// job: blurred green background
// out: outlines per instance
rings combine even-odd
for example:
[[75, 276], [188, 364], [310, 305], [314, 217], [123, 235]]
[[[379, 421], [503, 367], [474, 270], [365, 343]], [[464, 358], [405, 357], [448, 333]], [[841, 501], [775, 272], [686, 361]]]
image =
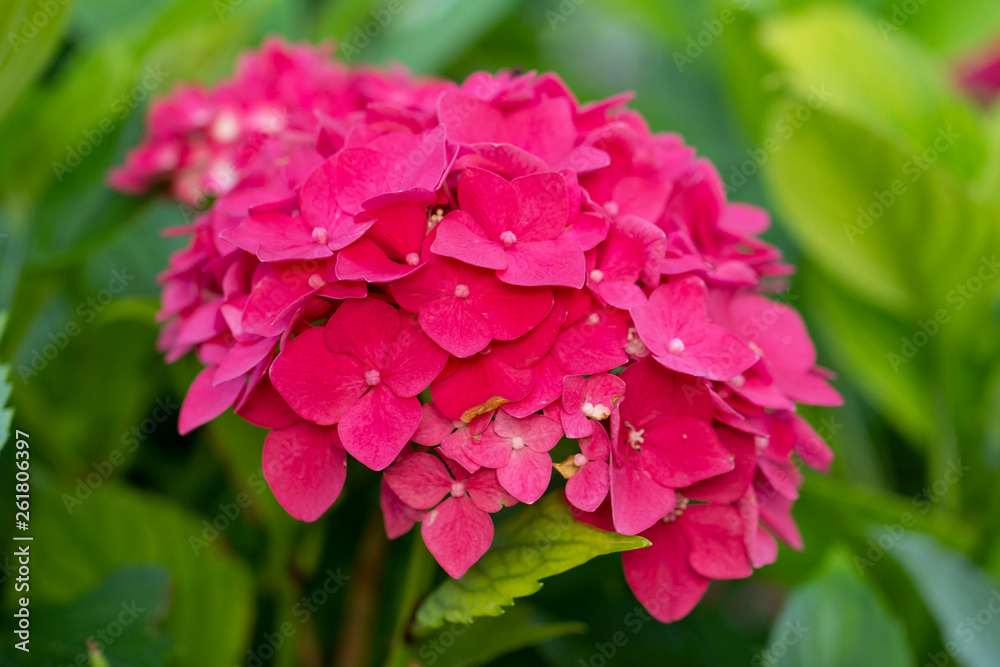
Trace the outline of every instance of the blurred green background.
[[[13, 427], [31, 435], [32, 653], [14, 651], [14, 440], [0, 454], [3, 609], [0, 665], [382, 665], [395, 641], [394, 664], [457, 665], [953, 665], [1000, 666], [1000, 192], [1000, 105], [980, 107], [954, 84], [955, 65], [1000, 39], [1000, 4], [993, 0], [858, 0], [824, 4], [807, 0], [399, 0], [403, 9], [382, 27], [379, 0], [5, 0], [0, 7], [0, 287], [1, 310], [0, 443]], [[601, 557], [556, 578], [502, 616], [415, 640], [405, 655], [398, 650], [407, 619], [399, 617], [410, 537], [385, 544], [378, 513], [376, 477], [354, 466], [338, 505], [315, 524], [298, 524], [280, 509], [259, 473], [262, 432], [229, 415], [183, 439], [176, 434], [177, 407], [198, 366], [191, 358], [167, 367], [155, 351], [156, 276], [179, 243], [158, 233], [191, 215], [166, 199], [121, 197], [104, 187], [105, 173], [139, 140], [148, 99], [187, 79], [211, 82], [232, 72], [236, 54], [275, 32], [294, 40], [335, 39], [358, 61], [399, 61], [418, 71], [462, 79], [474, 70], [522, 67], [558, 71], [584, 101], [630, 89], [654, 131], [677, 131], [717, 165], [732, 199], [757, 203], [773, 211], [776, 225], [767, 235], [800, 269], [782, 298], [805, 313], [824, 364], [836, 370], [845, 408], [803, 411], [838, 455], [830, 476], [808, 474], [795, 514], [807, 543], [803, 554], [782, 547], [778, 562], [745, 581], [715, 583], [691, 617], [667, 627], [638, 616], [617, 556]], [[94, 635], [101, 649], [88, 658], [85, 641]]]

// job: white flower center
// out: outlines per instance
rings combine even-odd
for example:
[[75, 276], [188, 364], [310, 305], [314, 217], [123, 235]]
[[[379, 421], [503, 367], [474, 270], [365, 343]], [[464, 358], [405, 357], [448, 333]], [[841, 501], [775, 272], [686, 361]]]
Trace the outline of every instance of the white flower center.
[[678, 338], [674, 338], [669, 342], [668, 347], [669, 352], [674, 355], [678, 355], [684, 352], [685, 348], [683, 341]]
[[517, 240], [516, 235], [512, 231], [508, 230], [501, 233], [500, 238], [501, 242], [507, 247], [513, 245]]
[[317, 243], [321, 245], [326, 245], [328, 242], [328, 231], [323, 227], [314, 227], [311, 234], [313, 240]]
[[599, 269], [595, 269], [590, 272], [589, 276], [591, 280], [595, 283], [599, 283], [603, 280], [604, 276], [603, 272]]
[[455, 286], [454, 294], [456, 298], [464, 299], [468, 297], [471, 293], [469, 287], [464, 284], [459, 284]]
[[375, 386], [381, 383], [380, 371], [373, 369], [365, 372], [364, 378], [367, 385], [371, 386]]
[[517, 436], [511, 439], [511, 443], [514, 450], [519, 450], [525, 447], [525, 440], [521, 437]]
[[405, 258], [405, 262], [410, 266], [417, 266], [420, 261], [420, 256], [415, 252], [409, 252]]

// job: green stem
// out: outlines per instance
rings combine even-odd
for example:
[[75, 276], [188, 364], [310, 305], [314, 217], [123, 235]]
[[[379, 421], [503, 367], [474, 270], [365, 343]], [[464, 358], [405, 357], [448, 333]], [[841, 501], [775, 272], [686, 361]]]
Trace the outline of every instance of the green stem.
[[408, 667], [421, 664], [412, 657], [410, 644], [412, 640], [410, 631], [419, 602], [425, 597], [433, 581], [435, 569], [435, 562], [418, 534], [414, 533], [411, 536], [411, 548], [396, 621], [390, 647], [390, 653], [386, 663], [387, 667]]
[[363, 667], [371, 663], [371, 640], [376, 613], [379, 605], [379, 592], [384, 574], [384, 566], [388, 541], [376, 506], [368, 518], [356, 556], [349, 595], [345, 605], [346, 615], [340, 631], [332, 664], [336, 667]]

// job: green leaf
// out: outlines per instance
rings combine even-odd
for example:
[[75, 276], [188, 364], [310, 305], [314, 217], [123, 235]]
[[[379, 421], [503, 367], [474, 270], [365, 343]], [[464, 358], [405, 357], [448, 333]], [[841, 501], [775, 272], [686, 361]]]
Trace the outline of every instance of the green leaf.
[[477, 616], [497, 616], [504, 613], [503, 607], [513, 605], [515, 598], [533, 594], [542, 587], [541, 579], [566, 571], [598, 556], [649, 546], [648, 540], [639, 536], [624, 536], [599, 530], [576, 521], [560, 492], [552, 492], [534, 505], [523, 507], [498, 528], [490, 550], [460, 579], [446, 581], [431, 593], [417, 611], [416, 622], [418, 631], [441, 627], [446, 622], [471, 623]]
[[[344, 36], [338, 53], [352, 60], [357, 57], [376, 62], [398, 60], [417, 71], [432, 72], [442, 69], [457, 58], [482, 35], [520, 5], [522, 0], [479, 0], [475, 3], [464, 0], [410, 0], [406, 2], [388, 3], [374, 13], [362, 18], [369, 19], [355, 27], [355, 31]], [[384, 25], [384, 32], [368, 47], [365, 31], [372, 24], [370, 32], [378, 34]], [[396, 12], [390, 11], [390, 6], [399, 8]]]
[[490, 664], [499, 657], [562, 636], [587, 633], [587, 626], [579, 622], [552, 622], [528, 604], [519, 604], [499, 617], [481, 619], [471, 625], [455, 624], [444, 628], [423, 639], [414, 649], [416, 659], [442, 667], [473, 667]]
[[849, 557], [840, 552], [834, 552], [818, 579], [794, 589], [772, 628], [768, 644], [755, 658], [759, 664], [794, 667], [840, 667], [844, 665], [877, 665], [881, 667], [909, 667], [914, 664], [913, 655], [906, 641], [902, 624], [888, 613], [874, 591], [854, 574]]
[[[80, 658], [90, 653], [110, 662], [119, 667], [160, 667], [165, 664], [165, 658], [171, 642], [159, 634], [158, 629], [166, 614], [169, 601], [170, 574], [163, 567], [152, 565], [129, 565], [117, 569], [74, 603], [62, 606], [40, 605], [32, 610], [33, 619], [31, 651], [26, 657], [31, 659], [24, 665], [80, 664]], [[88, 639], [93, 639], [92, 651], [88, 651]]]
[[57, 44], [72, 8], [72, 0], [45, 1], [41, 0], [12, 0], [0, 6], [0, 88], [3, 94], [0, 98], [0, 125], [20, 94], [47, 62]]
[[1000, 634], [994, 625], [1000, 612], [1000, 584], [962, 554], [943, 547], [927, 534], [910, 533], [897, 542], [889, 552], [906, 570], [938, 625], [948, 651], [956, 662], [967, 667], [993, 667], [1000, 664]]
[[32, 526], [35, 534], [33, 565], [46, 575], [32, 581], [33, 600], [68, 604], [117, 568], [130, 563], [158, 563], [168, 570], [173, 580], [173, 607], [162, 629], [176, 641], [171, 653], [175, 663], [193, 667], [213, 667], [239, 663], [251, 632], [254, 613], [254, 594], [250, 574], [242, 561], [224, 550], [220, 535], [205, 522], [165, 500], [131, 490], [107, 479], [94, 490], [58, 486], [37, 468], [33, 472]]
[[810, 265], [803, 265], [795, 284], [801, 291], [803, 308], [811, 314], [816, 334], [833, 354], [833, 366], [852, 378], [863, 393], [894, 426], [914, 442], [926, 444], [933, 438], [934, 430], [932, 391], [927, 370], [930, 355], [922, 354], [909, 359], [901, 355], [902, 340], [913, 335], [915, 326], [905, 324], [895, 317], [874, 308], [837, 285]]
[[940, 163], [956, 173], [972, 177], [985, 160], [983, 131], [970, 102], [951, 91], [951, 73], [920, 44], [902, 33], [888, 40], [876, 21], [859, 11], [844, 6], [822, 5], [796, 14], [776, 16], [762, 25], [760, 39], [765, 49], [777, 62], [798, 97], [805, 98], [819, 89], [829, 94], [823, 108], [861, 125], [877, 136], [890, 140], [911, 154], [931, 146], [942, 128], [950, 127], [963, 139], [939, 157]]
[[[940, 166], [944, 157], [961, 142], [975, 141], [971, 136], [949, 137], [947, 126], [942, 128], [937, 161], [923, 161], [922, 149], [912, 151], [852, 121], [816, 109], [771, 155], [765, 166], [765, 176], [779, 210], [802, 246], [824, 270], [859, 297], [917, 327], [917, 321], [942, 308], [957, 309], [953, 291], [974, 275], [986, 249], [993, 246], [998, 209], [974, 198], [960, 179]], [[775, 106], [774, 119], [787, 118], [796, 105], [790, 100]]]

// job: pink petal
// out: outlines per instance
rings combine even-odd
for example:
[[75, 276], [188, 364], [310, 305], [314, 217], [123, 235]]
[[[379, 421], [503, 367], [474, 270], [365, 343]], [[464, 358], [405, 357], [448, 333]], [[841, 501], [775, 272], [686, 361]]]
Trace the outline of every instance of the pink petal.
[[468, 264], [491, 269], [506, 269], [507, 259], [503, 244], [497, 241], [489, 239], [472, 217], [464, 211], [453, 211], [439, 223], [434, 241], [431, 246], [431, 251], [439, 255], [457, 259]]
[[613, 518], [616, 531], [625, 535], [633, 535], [641, 533], [656, 523], [673, 509], [675, 502], [675, 494], [673, 490], [662, 486], [654, 481], [638, 462], [628, 462], [616, 460], [613, 454], [610, 472], [610, 490]]
[[177, 430], [183, 435], [221, 415], [234, 403], [245, 385], [245, 378], [239, 377], [214, 386], [213, 382], [216, 366], [209, 366], [202, 370], [193, 381], [181, 406]]
[[343, 302], [324, 327], [324, 341], [331, 353], [350, 355], [356, 359], [365, 370], [383, 370], [388, 351], [396, 347], [401, 328], [399, 311], [384, 301], [370, 298]]
[[525, 176], [515, 179], [511, 184], [517, 196], [519, 211], [517, 221], [511, 229], [520, 241], [545, 241], [553, 239], [566, 227], [569, 221], [569, 199], [565, 180], [561, 174], [550, 172]]
[[645, 468], [653, 479], [661, 485], [673, 488], [685, 487], [702, 480], [731, 471], [734, 467], [731, 455], [721, 444], [714, 430], [708, 422], [689, 417], [676, 417], [657, 421], [645, 426], [644, 441], [641, 445]]
[[340, 280], [351, 281], [364, 281], [376, 283], [395, 281], [415, 272], [418, 267], [396, 262], [390, 259], [383, 250], [365, 236], [339, 252], [337, 256], [335, 273]]
[[416, 453], [404, 456], [386, 470], [383, 477], [387, 484], [400, 499], [409, 506], [418, 509], [428, 509], [438, 504], [449, 492], [453, 481], [444, 464], [435, 456], [425, 453]]
[[304, 419], [323, 425], [329, 425], [339, 422], [349, 410], [357, 404], [358, 400], [369, 388], [364, 379], [365, 368], [351, 355], [331, 353], [324, 342], [324, 328], [310, 328], [290, 342], [273, 362], [270, 372], [271, 381], [282, 397], [294, 411]]
[[744, 540], [744, 522], [737, 509], [727, 505], [710, 504], [688, 506], [678, 521], [690, 545], [689, 561], [692, 568], [701, 575], [713, 579], [736, 579], [748, 577], [752, 574], [752, 569]]
[[735, 502], [744, 495], [752, 482], [757, 461], [755, 438], [730, 427], [717, 425], [715, 429], [721, 442], [734, 458], [734, 469], [729, 472], [710, 478], [683, 489], [682, 494], [686, 497], [699, 500], [723, 503]]
[[566, 482], [566, 498], [573, 505], [584, 512], [592, 512], [597, 510], [604, 501], [608, 494], [610, 485], [610, 476], [608, 463], [601, 461], [592, 461], [587, 463], [582, 467]]
[[458, 189], [458, 198], [461, 209], [466, 212], [481, 225], [488, 238], [499, 239], [501, 234], [514, 228], [517, 220], [518, 202], [517, 196], [512, 185], [500, 176], [478, 168], [468, 168], [460, 175]]
[[415, 315], [398, 310], [398, 316], [400, 325], [398, 337], [389, 348], [386, 355], [381, 378], [393, 391], [397, 395], [403, 397], [415, 396], [426, 389], [435, 378], [442, 372], [449, 358], [448, 353], [432, 341], [420, 328]]
[[497, 434], [492, 424], [481, 434], [475, 438], [471, 438], [463, 445], [463, 450], [468, 457], [478, 465], [496, 469], [508, 464], [511, 458], [512, 448], [511, 439]]
[[241, 417], [252, 424], [261, 428], [274, 429], [283, 428], [299, 421], [300, 417], [291, 409], [274, 388], [268, 375], [264, 373], [248, 397], [240, 400], [242, 404], [237, 406], [235, 411]]
[[497, 474], [498, 481], [513, 497], [522, 502], [530, 504], [539, 499], [545, 492], [551, 477], [552, 465], [550, 456], [546, 453], [540, 453], [528, 447], [524, 447], [518, 450], [514, 450], [507, 465], [498, 469]]
[[262, 469], [265, 477], [279, 503], [292, 516], [300, 520], [310, 522], [319, 518], [337, 499], [343, 487], [346, 477], [346, 456], [333, 429], [321, 427], [304, 420], [295, 425], [270, 432], [264, 441]]
[[416, 522], [422, 519], [423, 512], [410, 507], [401, 501], [386, 483], [384, 477], [381, 484], [380, 503], [386, 533], [389, 539], [394, 539], [408, 532]]
[[475, 506], [467, 496], [449, 498], [436, 508], [427, 513], [422, 523], [421, 534], [428, 549], [445, 571], [453, 578], [460, 578], [485, 554], [492, 542], [494, 530], [492, 521], [488, 514]]
[[484, 468], [473, 474], [464, 481], [468, 495], [476, 506], [483, 511], [490, 513], [499, 512], [502, 508], [515, 504], [516, 500], [500, 485], [495, 470]]
[[219, 366], [213, 380], [215, 384], [230, 380], [243, 375], [249, 371], [273, 351], [277, 343], [277, 338], [261, 338], [257, 340], [245, 342], [236, 342]]
[[708, 588], [709, 580], [692, 569], [688, 562], [689, 545], [681, 529], [674, 523], [657, 522], [643, 535], [652, 542], [652, 546], [622, 553], [626, 580], [633, 592], [649, 613], [662, 622], [669, 623], [685, 617], [700, 600]]
[[497, 397], [510, 402], [515, 402], [525, 398], [532, 389], [534, 377], [531, 369], [515, 369], [504, 363], [493, 355], [480, 354], [460, 361], [456, 371], [448, 376], [434, 381], [431, 385], [431, 395], [441, 411], [447, 416], [453, 419], [460, 419], [467, 410], [480, 406]]
[[561, 241], [527, 241], [517, 243], [507, 249], [506, 256], [507, 264], [505, 269], [497, 272], [497, 276], [505, 283], [522, 286], [563, 286], [577, 288], [583, 287], [586, 277], [586, 266], [583, 251], [569, 243]]
[[420, 404], [418, 399], [398, 397], [384, 385], [378, 385], [362, 396], [339, 422], [339, 430], [345, 449], [362, 463], [374, 470], [383, 470], [394, 461], [415, 431], [420, 421]]

